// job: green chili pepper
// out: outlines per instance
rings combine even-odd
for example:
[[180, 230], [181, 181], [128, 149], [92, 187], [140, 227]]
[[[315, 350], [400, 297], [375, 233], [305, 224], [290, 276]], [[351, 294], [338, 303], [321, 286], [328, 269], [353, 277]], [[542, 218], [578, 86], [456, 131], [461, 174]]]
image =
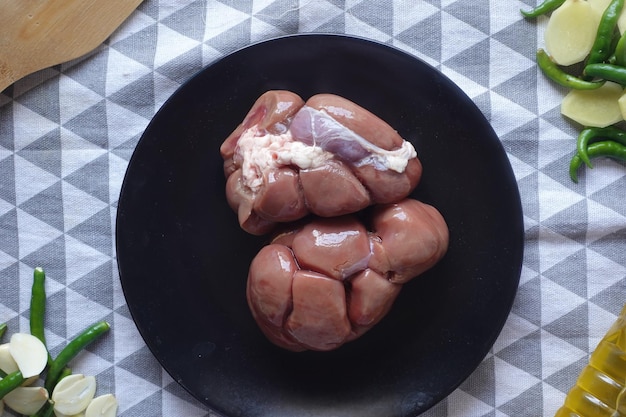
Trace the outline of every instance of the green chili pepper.
[[588, 76], [595, 77], [608, 81], [612, 81], [622, 85], [626, 85], [626, 67], [616, 65], [607, 63], [598, 63], [594, 64], [590, 64], [585, 66], [583, 73]]
[[4, 396], [18, 387], [24, 382], [23, 374], [19, 371], [12, 372], [14, 373], [9, 374], [3, 378], [0, 382], [0, 399], [4, 398]]
[[626, 66], [626, 31], [619, 38], [614, 49], [614, 64], [621, 66]]
[[93, 342], [100, 336], [105, 333], [110, 329], [110, 324], [104, 321], [100, 321], [88, 327], [71, 341], [67, 345], [52, 362], [48, 370], [44, 386], [51, 393], [58, 382], [66, 365], [86, 347]]
[[603, 13], [597, 32], [595, 40], [590, 52], [587, 62], [587, 64], [593, 64], [605, 62], [610, 56], [613, 50], [612, 46], [615, 30], [619, 16], [624, 5], [624, 0], [611, 0], [611, 1]]
[[[620, 143], [610, 140], [603, 141], [597, 142], [590, 144], [587, 148], [587, 153], [590, 158], [607, 157], [622, 161], [626, 161], [626, 146]], [[573, 182], [578, 183], [578, 176], [577, 174], [578, 170], [583, 163], [582, 159], [577, 152], [570, 161], [569, 174]]]
[[622, 144], [626, 146], [626, 131], [613, 126], [601, 128], [586, 128], [581, 131], [577, 139], [577, 147], [578, 155], [589, 168], [593, 168], [586, 150], [591, 143], [596, 142], [600, 139], [608, 139]]
[[562, 86], [574, 89], [585, 90], [590, 90], [600, 88], [604, 83], [604, 81], [588, 81], [567, 73], [560, 68], [545, 51], [544, 49], [538, 49], [536, 56], [538, 66], [547, 77]]
[[535, 18], [553, 11], [563, 4], [565, 0], [543, 0], [545, 1], [538, 5], [533, 9], [529, 11], [520, 10], [522, 15], [527, 18]]

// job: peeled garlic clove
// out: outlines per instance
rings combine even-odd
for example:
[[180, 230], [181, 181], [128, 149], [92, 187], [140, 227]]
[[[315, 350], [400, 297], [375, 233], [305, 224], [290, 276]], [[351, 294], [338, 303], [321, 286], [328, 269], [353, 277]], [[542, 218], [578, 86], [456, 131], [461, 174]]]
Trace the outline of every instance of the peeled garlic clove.
[[54, 410], [54, 415], [57, 417], [85, 417], [85, 413], [83, 412], [71, 416], [64, 414], [57, 412], [59, 411]]
[[[19, 370], [17, 364], [10, 353], [9, 348], [9, 342], [4, 344], [0, 345], [0, 370], [4, 371], [7, 374], [9, 374]], [[38, 380], [38, 374], [29, 378], [26, 378], [22, 385], [25, 386], [31, 385]]]
[[0, 370], [4, 371], [7, 374], [9, 374], [19, 370], [18, 366], [14, 359], [9, 350], [9, 342], [4, 344], [0, 345]]
[[65, 414], [63, 414], [53, 409], [54, 413], [54, 416], [59, 417], [85, 417], [85, 413], [83, 412], [70, 416]]
[[18, 387], [4, 396], [3, 399], [7, 407], [15, 411], [20, 414], [27, 415], [33, 415], [47, 402], [49, 397], [46, 389], [42, 387]]
[[550, 17], [544, 33], [545, 48], [548, 53], [557, 64], [567, 66], [583, 61], [590, 51], [595, 40], [599, 23], [598, 17], [593, 13], [592, 6], [585, 0], [567, 0], [552, 13]]
[[117, 412], [118, 404], [116, 398], [111, 394], [106, 394], [95, 398], [91, 401], [85, 413], [85, 417], [115, 417]]
[[36, 337], [29, 334], [21, 333], [16, 333], [11, 336], [9, 347], [9, 351], [16, 363], [24, 378], [29, 378], [40, 374], [46, 366], [48, 358], [48, 353], [44, 344]]
[[81, 374], [73, 374], [64, 378], [59, 381], [52, 394], [52, 399], [54, 403], [54, 411], [66, 415], [73, 416], [85, 410], [94, 397], [96, 389], [96, 382], [95, 377], [91, 376], [86, 377]]

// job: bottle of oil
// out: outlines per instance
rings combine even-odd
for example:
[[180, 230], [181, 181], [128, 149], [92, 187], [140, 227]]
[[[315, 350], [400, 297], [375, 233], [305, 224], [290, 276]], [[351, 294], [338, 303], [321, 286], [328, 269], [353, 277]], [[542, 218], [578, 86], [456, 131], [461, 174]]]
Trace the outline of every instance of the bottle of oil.
[[590, 356], [589, 363], [581, 372], [574, 386], [567, 395], [563, 405], [557, 412], [555, 417], [626, 417], [626, 305], [616, 320]]

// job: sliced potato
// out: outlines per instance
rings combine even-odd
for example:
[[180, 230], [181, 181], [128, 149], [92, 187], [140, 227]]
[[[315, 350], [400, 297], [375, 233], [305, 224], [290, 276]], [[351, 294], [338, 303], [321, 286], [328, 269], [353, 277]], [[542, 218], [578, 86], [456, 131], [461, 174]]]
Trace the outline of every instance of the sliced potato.
[[618, 104], [620, 108], [621, 113], [623, 118], [626, 119], [626, 92], [621, 95], [621, 96], [618, 100]]
[[624, 7], [621, 12], [620, 16], [619, 16], [617, 24], [619, 31], [620, 34], [623, 34], [626, 30], [626, 7]]
[[598, 20], [601, 18], [604, 12], [608, 6], [610, 4], [611, 0], [588, 0], [588, 1], [591, 6], [593, 12], [596, 16]]
[[549, 19], [544, 35], [546, 51], [558, 65], [566, 66], [582, 62], [589, 53], [595, 40], [599, 22], [597, 15], [593, 12], [591, 4], [585, 0], [567, 0], [553, 12]]
[[[592, 8], [594, 15], [600, 20], [604, 12], [612, 0], [587, 0], [590, 4]], [[626, 6], [622, 10], [618, 19], [617, 25], [619, 30], [620, 35], [626, 31]]]
[[607, 82], [601, 87], [594, 90], [573, 90], [568, 93], [563, 100], [561, 106], [561, 113], [565, 116], [579, 123], [584, 126], [593, 127], [605, 127], [624, 120], [620, 109], [619, 100], [622, 97], [623, 89], [619, 84], [611, 82]]

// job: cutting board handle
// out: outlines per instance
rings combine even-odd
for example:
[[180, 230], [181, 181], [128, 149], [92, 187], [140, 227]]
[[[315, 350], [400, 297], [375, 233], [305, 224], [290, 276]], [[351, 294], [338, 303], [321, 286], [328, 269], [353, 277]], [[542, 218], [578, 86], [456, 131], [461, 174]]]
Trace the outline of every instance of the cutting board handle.
[[13, 69], [9, 67], [6, 63], [0, 62], [0, 92], [4, 91], [8, 87], [14, 82], [16, 78]]
[[30, 1], [0, 1], [0, 26], [3, 35], [2, 42], [3, 47], [0, 56], [0, 92], [19, 79], [36, 71], [77, 58], [96, 48], [100, 44], [132, 13], [142, 0], [52, 0]]

